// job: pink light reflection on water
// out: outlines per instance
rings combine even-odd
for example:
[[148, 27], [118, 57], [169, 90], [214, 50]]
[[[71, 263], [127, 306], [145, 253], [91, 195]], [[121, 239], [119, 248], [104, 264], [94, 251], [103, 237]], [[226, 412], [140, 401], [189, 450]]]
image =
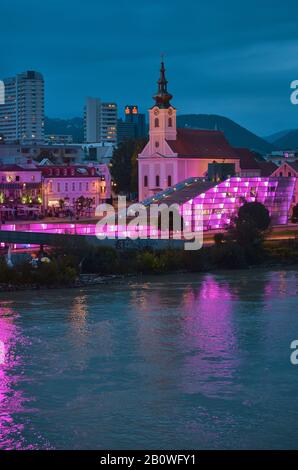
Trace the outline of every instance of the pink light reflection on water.
[[237, 357], [237, 350], [238, 346], [233, 323], [233, 302], [235, 295], [228, 283], [217, 280], [215, 275], [207, 275], [197, 289], [191, 288], [184, 296], [184, 308], [186, 312], [185, 321], [185, 340], [192, 354], [187, 356], [184, 364], [182, 386], [185, 393], [202, 393], [207, 396], [222, 396], [230, 393], [231, 385], [235, 378], [239, 361]]
[[15, 323], [17, 315], [7, 302], [0, 302], [0, 339], [5, 353], [3, 357], [4, 361], [0, 366], [0, 448], [4, 450], [13, 450], [34, 449], [34, 447], [26, 441], [25, 434], [26, 431], [25, 426], [19, 417], [24, 413], [31, 413], [33, 410], [26, 406], [30, 398], [26, 398], [23, 393], [19, 388], [22, 379], [20, 370], [22, 366], [22, 361], [17, 352], [17, 347], [26, 343]]

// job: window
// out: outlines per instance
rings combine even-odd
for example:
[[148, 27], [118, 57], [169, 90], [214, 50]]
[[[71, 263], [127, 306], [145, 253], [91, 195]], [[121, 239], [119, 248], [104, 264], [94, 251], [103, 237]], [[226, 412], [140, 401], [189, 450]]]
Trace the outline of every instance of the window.
[[148, 187], [148, 177], [146, 174], [144, 177], [144, 187]]
[[65, 192], [68, 192], [68, 183], [65, 183]]
[[292, 173], [290, 172], [288, 172], [288, 177], [291, 177], [292, 175]]
[[79, 191], [83, 190], [82, 189], [82, 183], [80, 181], [79, 186]]
[[72, 186], [72, 191], [75, 192], [75, 184], [73, 181]]
[[168, 187], [172, 186], [172, 179], [171, 175], [168, 175], [167, 182], [168, 183]]
[[159, 146], [159, 142], [157, 140], [155, 143], [155, 147], [158, 148]]
[[172, 119], [171, 116], [168, 120], [168, 127], [172, 127]]
[[155, 128], [159, 127], [159, 120], [160, 119], [156, 118], [154, 120], [154, 127], [157, 127]]
[[159, 187], [160, 183], [160, 179], [159, 175], [156, 175], [156, 187]]
[[90, 184], [86, 183], [86, 191], [90, 190], [89, 189], [89, 185]]
[[57, 183], [57, 192], [60, 192], [60, 183]]
[[20, 178], [17, 174], [16, 177], [16, 181], [20, 181]]
[[281, 178], [283, 175], [283, 173], [281, 171], [279, 175]]

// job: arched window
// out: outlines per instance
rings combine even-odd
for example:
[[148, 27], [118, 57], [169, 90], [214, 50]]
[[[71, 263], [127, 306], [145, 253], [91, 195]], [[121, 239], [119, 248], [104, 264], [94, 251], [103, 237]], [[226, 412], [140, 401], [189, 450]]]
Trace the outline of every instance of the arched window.
[[159, 120], [160, 119], [156, 118], [154, 120], [154, 125], [155, 127], [159, 127]]
[[171, 116], [168, 120], [168, 127], [172, 127], [172, 119]]
[[158, 148], [159, 146], [159, 142], [157, 140], [155, 143], [155, 147]]

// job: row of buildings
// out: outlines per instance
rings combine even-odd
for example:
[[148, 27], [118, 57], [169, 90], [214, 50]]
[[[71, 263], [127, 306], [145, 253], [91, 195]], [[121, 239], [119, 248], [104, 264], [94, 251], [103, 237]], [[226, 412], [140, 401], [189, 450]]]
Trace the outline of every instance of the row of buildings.
[[[12, 143], [19, 142], [23, 144], [61, 144], [68, 145], [73, 143], [71, 135], [45, 135], [45, 125], [44, 102], [45, 88], [43, 75], [35, 71], [27, 71], [12, 77], [5, 79], [1, 82], [4, 87], [3, 100], [0, 104], [0, 142]], [[125, 140], [145, 137], [147, 133], [145, 119], [145, 115], [140, 113], [136, 105], [129, 105], [124, 108], [124, 119], [118, 119], [118, 110], [116, 102], [104, 102], [98, 98], [87, 97], [84, 109], [84, 142], [88, 144], [97, 144], [114, 146]]]
[[58, 166], [53, 165], [39, 166], [29, 161], [24, 165], [0, 165], [0, 213], [2, 221], [23, 216], [59, 215], [85, 213], [89, 215], [94, 215], [95, 209], [100, 203], [109, 200], [111, 196], [111, 179], [108, 166], [103, 164]]
[[[149, 140], [138, 157], [138, 178], [139, 200], [147, 203], [159, 201], [169, 204], [176, 201], [181, 207], [188, 201], [205, 201], [204, 213], [207, 223], [206, 228], [220, 228], [227, 225], [232, 216], [245, 201], [262, 201], [270, 210], [276, 223], [285, 223], [290, 210], [298, 201], [298, 168], [296, 160], [285, 159], [281, 165], [257, 156], [250, 149], [233, 147], [226, 139], [224, 133], [218, 130], [178, 129], [176, 119], [176, 109], [171, 103], [172, 96], [168, 91], [164, 65], [162, 62], [157, 92], [154, 96], [154, 104], [149, 111]], [[104, 103], [95, 98], [87, 98], [84, 118], [86, 143], [82, 145], [71, 144], [65, 145], [39, 143], [36, 136], [40, 136], [40, 129], [35, 122], [38, 110], [44, 109], [36, 104], [39, 94], [35, 93], [35, 86], [42, 78], [34, 72], [28, 72], [26, 77], [22, 76], [15, 81], [16, 90], [15, 101], [19, 102], [18, 94], [28, 93], [32, 99], [21, 100], [31, 119], [21, 119], [19, 111], [10, 113], [17, 129], [23, 126], [20, 136], [21, 143], [0, 145], [0, 159], [5, 164], [0, 167], [0, 207], [2, 212], [21, 211], [41, 212], [66, 207], [74, 212], [78, 207], [79, 201], [87, 200], [91, 213], [99, 203], [111, 197], [111, 181], [108, 164], [112, 149], [117, 143], [121, 125], [124, 138], [142, 138], [146, 130], [145, 117], [138, 112], [138, 107], [134, 105], [125, 107], [125, 120], [117, 120], [117, 107], [115, 103]], [[5, 166], [13, 157], [13, 152], [19, 152], [15, 165]], [[5, 121], [7, 135], [14, 135]], [[9, 115], [9, 104], [5, 103], [3, 110]], [[34, 145], [30, 144], [30, 131], [36, 141]], [[22, 80], [28, 80], [32, 85], [21, 85]], [[39, 160], [39, 166], [29, 161]], [[56, 161], [65, 164], [57, 166]], [[39, 83], [40, 91], [44, 88]], [[14, 94], [11, 90], [12, 103]]]

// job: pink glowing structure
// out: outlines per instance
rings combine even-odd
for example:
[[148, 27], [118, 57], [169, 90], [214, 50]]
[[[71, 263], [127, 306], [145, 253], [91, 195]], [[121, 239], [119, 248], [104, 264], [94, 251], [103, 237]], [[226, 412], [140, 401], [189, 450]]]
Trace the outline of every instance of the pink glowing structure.
[[[287, 224], [289, 212], [296, 182], [296, 177], [233, 177], [217, 184], [201, 178], [190, 178], [144, 201], [144, 205], [148, 208], [151, 203], [171, 205], [177, 203], [184, 222], [184, 226], [194, 232], [200, 229], [207, 230], [228, 228], [239, 209], [244, 203], [257, 201], [265, 205], [269, 211], [272, 225], [278, 225]], [[74, 235], [83, 235], [96, 236], [96, 224], [64, 223], [24, 223], [22, 224], [6, 224], [1, 226], [0, 230], [5, 231], [40, 232], [53, 234]], [[162, 232], [155, 226], [150, 226], [149, 220], [142, 225], [126, 224], [110, 224], [103, 230], [108, 238], [139, 238], [162, 238]], [[200, 210], [196, 211], [198, 206]]]
[[244, 203], [259, 201], [268, 209], [271, 219], [272, 225], [280, 225], [287, 224], [289, 211], [293, 195], [296, 178], [258, 177], [249, 178], [237, 177], [233, 177], [205, 191], [198, 194], [190, 200], [186, 201], [182, 206], [188, 206], [188, 211], [181, 211], [188, 222], [196, 227], [196, 220], [194, 220], [193, 211], [189, 211], [189, 206], [194, 208], [196, 204], [202, 207], [203, 215], [203, 230], [224, 229], [229, 227], [234, 217], [236, 217], [239, 209]]

